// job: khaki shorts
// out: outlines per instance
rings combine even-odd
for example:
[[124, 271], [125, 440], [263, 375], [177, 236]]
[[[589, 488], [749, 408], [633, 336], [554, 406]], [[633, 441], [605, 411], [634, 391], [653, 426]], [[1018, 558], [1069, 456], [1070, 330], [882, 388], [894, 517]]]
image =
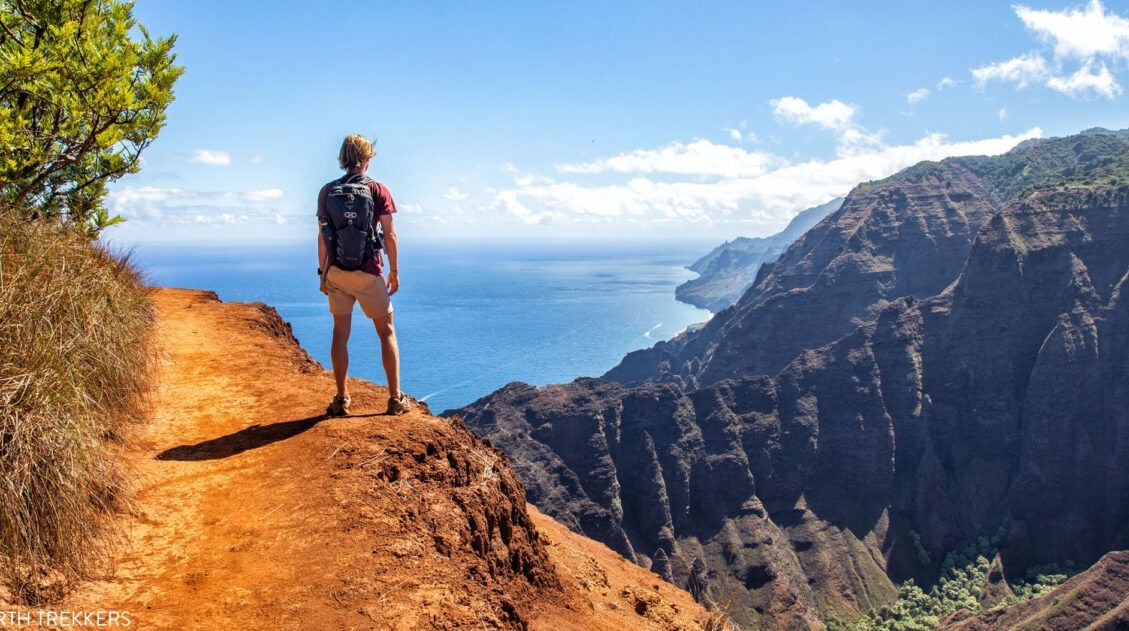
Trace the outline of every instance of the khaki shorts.
[[360, 270], [352, 271], [343, 270], [334, 266], [329, 268], [326, 274], [326, 283], [330, 312], [334, 315], [347, 315], [352, 314], [355, 302], [360, 302], [363, 312], [370, 318], [375, 319], [389, 315], [393, 311], [384, 278]]

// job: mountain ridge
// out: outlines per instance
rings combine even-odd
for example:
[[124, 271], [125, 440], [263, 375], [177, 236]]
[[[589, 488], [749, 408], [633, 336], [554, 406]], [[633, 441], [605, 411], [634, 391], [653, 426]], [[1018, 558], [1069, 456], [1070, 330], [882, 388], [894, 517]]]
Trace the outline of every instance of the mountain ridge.
[[696, 388], [728, 377], [775, 373], [802, 350], [831, 342], [847, 333], [861, 320], [870, 319], [883, 303], [907, 294], [924, 298], [936, 293], [956, 279], [982, 219], [997, 212], [1005, 204], [1044, 186], [1116, 184], [1129, 180], [1124, 166], [1129, 159], [1129, 133], [1122, 131], [1050, 139], [998, 156], [959, 157], [914, 165], [886, 179], [857, 185], [840, 208], [794, 242], [776, 261], [762, 266], [752, 288], [734, 305], [716, 314], [705, 326], [628, 355], [602, 378], [627, 384], [665, 380]]
[[774, 259], [797, 238], [829, 214], [840, 207], [845, 198], [837, 197], [825, 203], [805, 210], [797, 214], [781, 232], [765, 237], [739, 237], [718, 246], [689, 266], [690, 270], [699, 273], [698, 277], [687, 281], [676, 288], [675, 296], [678, 300], [716, 313], [735, 302], [752, 284], [761, 265]]
[[[813, 619], [852, 619], [893, 600], [901, 580], [933, 581], [946, 552], [987, 532], [1007, 531], [1003, 558], [1010, 571], [1059, 560], [1091, 564], [1104, 552], [1128, 546], [1129, 397], [1123, 389], [1129, 333], [1121, 291], [1129, 268], [1125, 244], [1129, 233], [1129, 141], [1117, 135], [1092, 134], [1045, 141], [1001, 158], [957, 158], [917, 165], [885, 181], [859, 184], [839, 209], [795, 242], [776, 262], [762, 267], [755, 287], [703, 328], [629, 357], [605, 379], [534, 388], [515, 383], [456, 412], [510, 454], [534, 504], [689, 589], [705, 603], [733, 598], [741, 624], [803, 629]], [[1109, 484], [1087, 483], [1092, 464]]]

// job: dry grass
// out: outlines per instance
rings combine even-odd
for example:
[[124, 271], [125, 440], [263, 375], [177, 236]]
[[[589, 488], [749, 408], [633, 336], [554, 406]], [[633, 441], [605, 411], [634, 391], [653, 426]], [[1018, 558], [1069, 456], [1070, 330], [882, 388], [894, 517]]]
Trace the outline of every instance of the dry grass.
[[68, 581], [100, 568], [112, 539], [111, 514], [123, 507], [127, 481], [117, 456], [127, 425], [145, 415], [153, 365], [152, 336], [154, 314], [139, 276], [125, 257], [117, 257], [78, 235], [21, 220], [0, 208], [0, 577], [16, 599], [32, 605], [59, 595]]

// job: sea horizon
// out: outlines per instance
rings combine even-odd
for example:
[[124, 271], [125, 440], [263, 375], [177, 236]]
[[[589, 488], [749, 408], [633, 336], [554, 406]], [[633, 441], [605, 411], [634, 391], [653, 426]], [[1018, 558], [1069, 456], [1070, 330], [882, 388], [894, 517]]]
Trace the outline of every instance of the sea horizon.
[[[514, 380], [538, 386], [603, 375], [629, 352], [654, 345], [712, 317], [711, 313], [676, 300], [674, 288], [697, 275], [685, 268], [717, 243], [704, 240], [618, 240], [605, 238], [579, 241], [507, 239], [490, 242], [443, 239], [404, 241], [399, 263], [402, 287], [392, 301], [402, 357], [401, 380], [404, 391], [429, 405], [436, 413], [466, 405]], [[215, 291], [223, 301], [263, 302], [277, 309], [304, 348], [328, 370], [332, 320], [317, 284], [314, 238], [231, 247], [227, 244], [180, 242], [106, 243], [111, 251], [131, 253], [149, 284]], [[359, 308], [355, 310], [349, 375], [383, 384], [386, 380], [380, 366], [376, 338]]]

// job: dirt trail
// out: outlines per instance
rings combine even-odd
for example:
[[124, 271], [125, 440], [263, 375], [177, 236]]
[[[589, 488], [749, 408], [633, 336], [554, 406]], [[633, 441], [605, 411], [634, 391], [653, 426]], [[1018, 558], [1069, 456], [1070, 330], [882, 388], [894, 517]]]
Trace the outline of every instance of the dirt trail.
[[[531, 509], [526, 513], [519, 485], [501, 455], [456, 422], [432, 417], [423, 409], [401, 417], [383, 416], [387, 392], [368, 382], [353, 382], [354, 416], [330, 419], [320, 416], [332, 388], [332, 377], [302, 351], [274, 311], [261, 305], [220, 302], [209, 292], [162, 289], [154, 291], [163, 348], [162, 373], [152, 421], [140, 426], [130, 454], [139, 478], [135, 513], [124, 518], [128, 540], [119, 548], [115, 574], [80, 587], [62, 604], [69, 609], [129, 610], [135, 629], [322, 629], [545, 628], [566, 629], [693, 628], [706, 614], [684, 593], [594, 542], [579, 537]], [[355, 363], [376, 354], [355, 342]]]

